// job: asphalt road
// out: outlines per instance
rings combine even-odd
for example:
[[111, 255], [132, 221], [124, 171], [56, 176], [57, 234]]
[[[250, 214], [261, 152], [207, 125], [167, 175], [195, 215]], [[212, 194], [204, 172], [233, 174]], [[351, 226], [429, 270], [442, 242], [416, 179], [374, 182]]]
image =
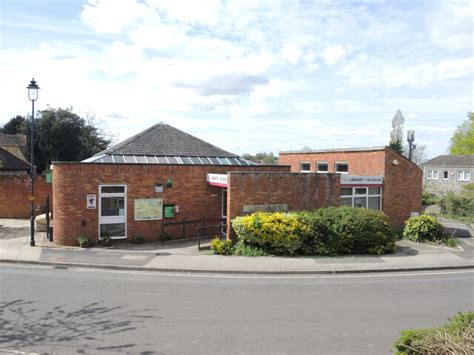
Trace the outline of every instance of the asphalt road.
[[0, 354], [16, 351], [67, 354], [71, 353], [220, 354], [284, 354], [288, 353], [309, 354], [386, 354], [402, 329], [413, 327], [428, 327], [440, 324], [457, 311], [473, 310], [473, 271], [465, 271], [368, 275], [325, 275], [310, 277], [284, 277], [202, 276], [81, 269], [61, 269], [0, 264]]

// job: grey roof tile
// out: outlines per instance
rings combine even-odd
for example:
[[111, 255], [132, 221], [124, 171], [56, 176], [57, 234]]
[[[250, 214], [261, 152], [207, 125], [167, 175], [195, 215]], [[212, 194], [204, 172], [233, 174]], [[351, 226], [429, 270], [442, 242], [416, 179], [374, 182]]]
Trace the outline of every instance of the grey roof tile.
[[30, 164], [18, 158], [4, 149], [0, 148], [0, 171], [8, 171], [29, 170], [30, 168]]
[[159, 123], [97, 154], [98, 155], [106, 154], [123, 155], [170, 156], [184, 156], [195, 157], [199, 156], [226, 157], [239, 157], [234, 154], [221, 149], [202, 140], [164, 123]]
[[0, 147], [22, 147], [22, 148], [27, 146], [27, 139], [26, 135], [20, 134], [8, 134], [0, 133]]
[[458, 167], [474, 167], [474, 153], [469, 155], [441, 155], [429, 160], [422, 164], [424, 166], [435, 166]]

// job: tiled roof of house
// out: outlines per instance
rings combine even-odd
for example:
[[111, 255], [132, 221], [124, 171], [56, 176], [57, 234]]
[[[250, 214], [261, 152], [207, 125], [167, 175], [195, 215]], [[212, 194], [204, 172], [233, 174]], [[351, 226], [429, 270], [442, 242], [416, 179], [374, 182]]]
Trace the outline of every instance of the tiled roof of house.
[[28, 170], [30, 169], [30, 165], [26, 162], [18, 158], [14, 155], [7, 151], [7, 150], [0, 148], [0, 171], [11, 171]]
[[441, 155], [429, 160], [422, 164], [424, 166], [435, 166], [458, 167], [469, 167], [474, 168], [474, 153], [469, 155]]
[[164, 123], [159, 123], [98, 154], [131, 155], [156, 156], [191, 156], [238, 157], [236, 155], [221, 149], [193, 136]]
[[226, 151], [164, 123], [159, 123], [101, 152], [90, 158], [82, 161], [92, 163], [115, 163], [138, 164], [178, 164], [201, 165], [254, 165], [254, 163], [241, 158], [237, 155]]
[[27, 146], [27, 139], [26, 135], [18, 134], [8, 134], [0, 133], [0, 147], [22, 147], [22, 148]]

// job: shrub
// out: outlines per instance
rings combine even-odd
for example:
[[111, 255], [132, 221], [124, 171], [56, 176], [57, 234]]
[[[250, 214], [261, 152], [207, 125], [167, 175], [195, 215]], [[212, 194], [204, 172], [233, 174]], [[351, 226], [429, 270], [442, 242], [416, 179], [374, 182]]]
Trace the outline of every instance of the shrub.
[[437, 241], [443, 238], [443, 227], [436, 218], [437, 217], [426, 215], [421, 215], [416, 217], [412, 217], [405, 222], [405, 226], [403, 232], [403, 237], [404, 239], [416, 242]]
[[382, 212], [346, 207], [335, 208], [335, 207], [318, 209], [312, 212], [274, 213], [258, 212], [251, 215], [234, 219], [233, 226], [239, 241], [243, 245], [259, 249], [265, 253], [276, 255], [331, 255], [368, 253], [373, 254], [381, 254], [395, 251], [395, 235], [389, 219]]
[[302, 235], [309, 234], [308, 226], [301, 222], [297, 214], [277, 212], [272, 213], [266, 212], [257, 212], [248, 216], [238, 217], [234, 219], [232, 224], [239, 240], [246, 245], [259, 248], [270, 254], [277, 255], [293, 255], [301, 248], [303, 240]]
[[394, 342], [393, 347], [395, 354], [404, 354], [408, 355], [421, 354], [470, 354], [474, 353], [474, 312], [467, 312], [463, 313], [459, 313], [450, 319], [448, 323], [441, 327], [426, 329], [415, 329], [403, 330], [399, 339]]
[[261, 249], [260, 248], [244, 244], [242, 241], [238, 241], [234, 247], [233, 252], [234, 255], [251, 256], [264, 256], [268, 255], [266, 252]]
[[162, 233], [161, 234], [159, 238], [162, 243], [168, 241], [172, 240], [172, 235], [169, 233], [165, 231]]
[[434, 194], [423, 191], [422, 194], [422, 205], [425, 206], [435, 205], [440, 203], [441, 200], [442, 199]]
[[474, 216], [474, 197], [468, 188], [463, 193], [457, 194], [450, 192], [445, 196], [441, 200], [440, 204], [442, 213], [448, 216], [453, 217], [470, 217]]
[[143, 235], [139, 234], [134, 234], [132, 237], [131, 242], [134, 244], [142, 244], [144, 242], [144, 238]]
[[84, 248], [90, 247], [92, 243], [91, 242], [90, 238], [86, 236], [82, 235], [77, 238], [77, 239], [79, 247]]
[[231, 240], [221, 240], [217, 237], [215, 237], [215, 238], [211, 240], [210, 245], [211, 250], [216, 254], [221, 255], [231, 255], [233, 251], [233, 245]]

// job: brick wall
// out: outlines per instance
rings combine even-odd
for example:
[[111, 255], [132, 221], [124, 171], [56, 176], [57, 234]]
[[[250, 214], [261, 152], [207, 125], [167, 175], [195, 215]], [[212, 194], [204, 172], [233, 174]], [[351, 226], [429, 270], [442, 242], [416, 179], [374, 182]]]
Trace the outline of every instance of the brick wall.
[[[122, 183], [127, 185], [127, 232], [128, 238], [137, 233], [142, 234], [148, 241], [157, 240], [161, 232], [161, 220], [155, 221], [134, 221], [134, 198], [142, 198], [163, 197], [163, 204], [174, 204], [179, 206], [179, 210], [174, 219], [164, 219], [165, 222], [179, 221], [184, 218], [188, 220], [201, 218], [205, 216], [208, 220], [221, 220], [221, 209], [222, 189], [208, 185], [206, 181], [206, 173], [213, 173], [224, 174], [232, 170], [283, 171], [289, 171], [289, 166], [213, 166], [179, 165], [102, 164], [95, 163], [54, 163], [53, 176], [53, 197], [54, 211], [53, 222], [55, 243], [62, 245], [76, 245], [78, 235], [86, 235], [96, 242], [98, 238], [98, 201], [96, 209], [87, 209], [86, 202], [87, 194], [94, 194], [99, 198], [98, 188], [100, 184], [113, 183]], [[172, 178], [173, 188], [164, 187], [163, 193], [154, 193], [155, 182], [165, 185], [168, 178]], [[175, 238], [181, 238], [181, 227], [174, 227], [166, 230], [174, 234]], [[187, 226], [187, 237], [195, 236], [195, 225]]]
[[339, 186], [340, 180], [339, 175], [333, 174], [278, 173], [228, 172], [228, 189], [227, 220], [228, 230], [231, 230], [230, 237], [234, 239], [235, 235], [231, 228], [231, 220], [238, 216], [245, 215], [243, 209], [244, 205], [287, 204], [289, 210], [311, 210], [317, 208], [331, 206], [337, 206], [339, 203]]
[[316, 172], [316, 162], [328, 162], [328, 173], [335, 173], [335, 162], [348, 162], [349, 175], [383, 175], [385, 166], [384, 156], [385, 156], [384, 150], [375, 150], [373, 151], [360, 151], [309, 153], [280, 153], [279, 160], [279, 164], [291, 166], [291, 172], [300, 172], [300, 162], [309, 162], [311, 165], [311, 172]]
[[[31, 193], [31, 181], [29, 175], [0, 175], [0, 218], [29, 218], [30, 216], [31, 203], [28, 199]], [[37, 176], [35, 179], [35, 206], [43, 206], [47, 195], [52, 193], [52, 185], [46, 182], [43, 176]], [[36, 213], [41, 215], [42, 209]]]
[[[384, 181], [383, 200], [382, 204], [384, 213], [388, 215], [396, 227], [403, 227], [404, 221], [410, 217], [410, 212], [421, 212], [422, 206], [421, 201], [423, 174], [422, 170], [418, 166], [389, 148], [387, 148], [385, 158], [385, 168]], [[394, 164], [395, 159], [399, 165]]]

